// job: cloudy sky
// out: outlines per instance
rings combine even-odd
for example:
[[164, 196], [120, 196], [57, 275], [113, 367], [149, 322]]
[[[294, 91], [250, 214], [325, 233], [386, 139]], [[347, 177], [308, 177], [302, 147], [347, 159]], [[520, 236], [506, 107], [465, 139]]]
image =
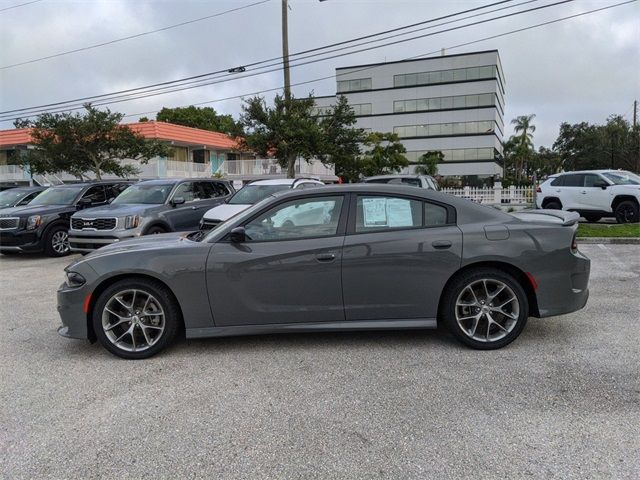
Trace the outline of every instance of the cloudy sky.
[[[0, 0], [0, 111], [4, 111], [123, 90], [229, 68], [271, 58], [281, 55], [280, 0], [273, 0], [232, 13], [97, 48], [11, 68], [7, 66], [156, 29], [254, 3], [260, 0], [41, 0], [11, 9], [30, 0]], [[335, 67], [398, 60], [447, 48], [448, 53], [493, 49], [500, 51], [507, 84], [505, 124], [518, 115], [536, 113], [536, 146], [553, 144], [560, 122], [603, 122], [609, 114], [618, 113], [631, 120], [633, 99], [640, 99], [640, 1], [540, 28], [453, 49], [455, 45], [625, 1], [621, 0], [578, 0], [546, 9], [391, 46], [293, 68], [292, 83], [305, 82], [334, 74]], [[497, 1], [375, 0], [289, 0], [289, 40], [292, 53], [484, 5]], [[111, 109], [131, 115], [124, 120], [137, 121], [138, 113], [226, 98], [282, 86], [282, 72], [273, 72], [224, 83], [110, 105]], [[326, 79], [293, 88], [295, 95], [335, 93], [335, 79]], [[558, 0], [532, 0], [521, 6], [461, 22], [456, 25], [551, 3]], [[238, 115], [242, 101], [235, 99], [209, 104], [220, 112]], [[0, 129], [12, 128], [11, 122], [1, 122]], [[517, 0], [501, 6], [520, 4], [526, 0]]]

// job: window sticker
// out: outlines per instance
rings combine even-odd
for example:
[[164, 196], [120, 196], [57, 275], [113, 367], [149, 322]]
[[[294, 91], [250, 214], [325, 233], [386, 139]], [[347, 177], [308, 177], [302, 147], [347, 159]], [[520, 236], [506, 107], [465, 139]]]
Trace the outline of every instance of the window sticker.
[[387, 200], [386, 198], [363, 198], [363, 205], [364, 227], [384, 227], [388, 226], [386, 206]]
[[388, 220], [388, 227], [409, 227], [413, 226], [413, 220], [411, 206], [411, 201], [403, 199], [391, 198], [386, 201], [386, 209]]

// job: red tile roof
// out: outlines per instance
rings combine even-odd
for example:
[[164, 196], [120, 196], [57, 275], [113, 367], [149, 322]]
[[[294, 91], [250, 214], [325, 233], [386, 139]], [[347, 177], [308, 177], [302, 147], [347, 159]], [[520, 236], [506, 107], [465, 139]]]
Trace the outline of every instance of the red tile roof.
[[[133, 130], [142, 134], [145, 138], [162, 140], [195, 147], [197, 146], [213, 149], [230, 150], [236, 147], [236, 142], [226, 134], [162, 122], [154, 121], [142, 122], [126, 124]], [[30, 129], [13, 129], [11, 130], [0, 130], [0, 148], [21, 145], [25, 145], [31, 142]]]

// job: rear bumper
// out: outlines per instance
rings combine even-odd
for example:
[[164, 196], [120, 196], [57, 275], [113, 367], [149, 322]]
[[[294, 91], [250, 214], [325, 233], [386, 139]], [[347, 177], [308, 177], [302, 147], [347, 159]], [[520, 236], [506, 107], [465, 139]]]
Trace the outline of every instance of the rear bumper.
[[575, 258], [573, 267], [569, 270], [565, 270], [555, 274], [553, 277], [545, 276], [540, 282], [537, 294], [538, 309], [540, 318], [548, 317], [566, 314], [574, 312], [584, 308], [589, 298], [589, 292], [588, 285], [590, 273], [590, 259], [579, 253], [574, 256]]

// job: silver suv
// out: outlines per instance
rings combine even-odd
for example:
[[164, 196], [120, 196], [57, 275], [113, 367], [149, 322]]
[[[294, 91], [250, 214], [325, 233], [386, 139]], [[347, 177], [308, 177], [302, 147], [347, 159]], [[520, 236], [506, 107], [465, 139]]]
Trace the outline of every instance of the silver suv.
[[536, 201], [536, 207], [546, 209], [559, 209], [577, 212], [588, 221], [594, 222], [599, 220], [603, 217], [615, 217], [618, 223], [634, 223], [639, 221], [640, 185], [640, 176], [630, 172], [619, 170], [593, 170], [569, 172], [551, 176], [537, 188]]
[[233, 188], [227, 181], [189, 178], [190, 179], [166, 179], [143, 181], [129, 187], [116, 198], [113, 202], [106, 206], [79, 211], [71, 217], [69, 235], [70, 250], [80, 252], [89, 252], [107, 244], [144, 235], [181, 231], [197, 230], [200, 219], [204, 211], [223, 202], [235, 192]]

